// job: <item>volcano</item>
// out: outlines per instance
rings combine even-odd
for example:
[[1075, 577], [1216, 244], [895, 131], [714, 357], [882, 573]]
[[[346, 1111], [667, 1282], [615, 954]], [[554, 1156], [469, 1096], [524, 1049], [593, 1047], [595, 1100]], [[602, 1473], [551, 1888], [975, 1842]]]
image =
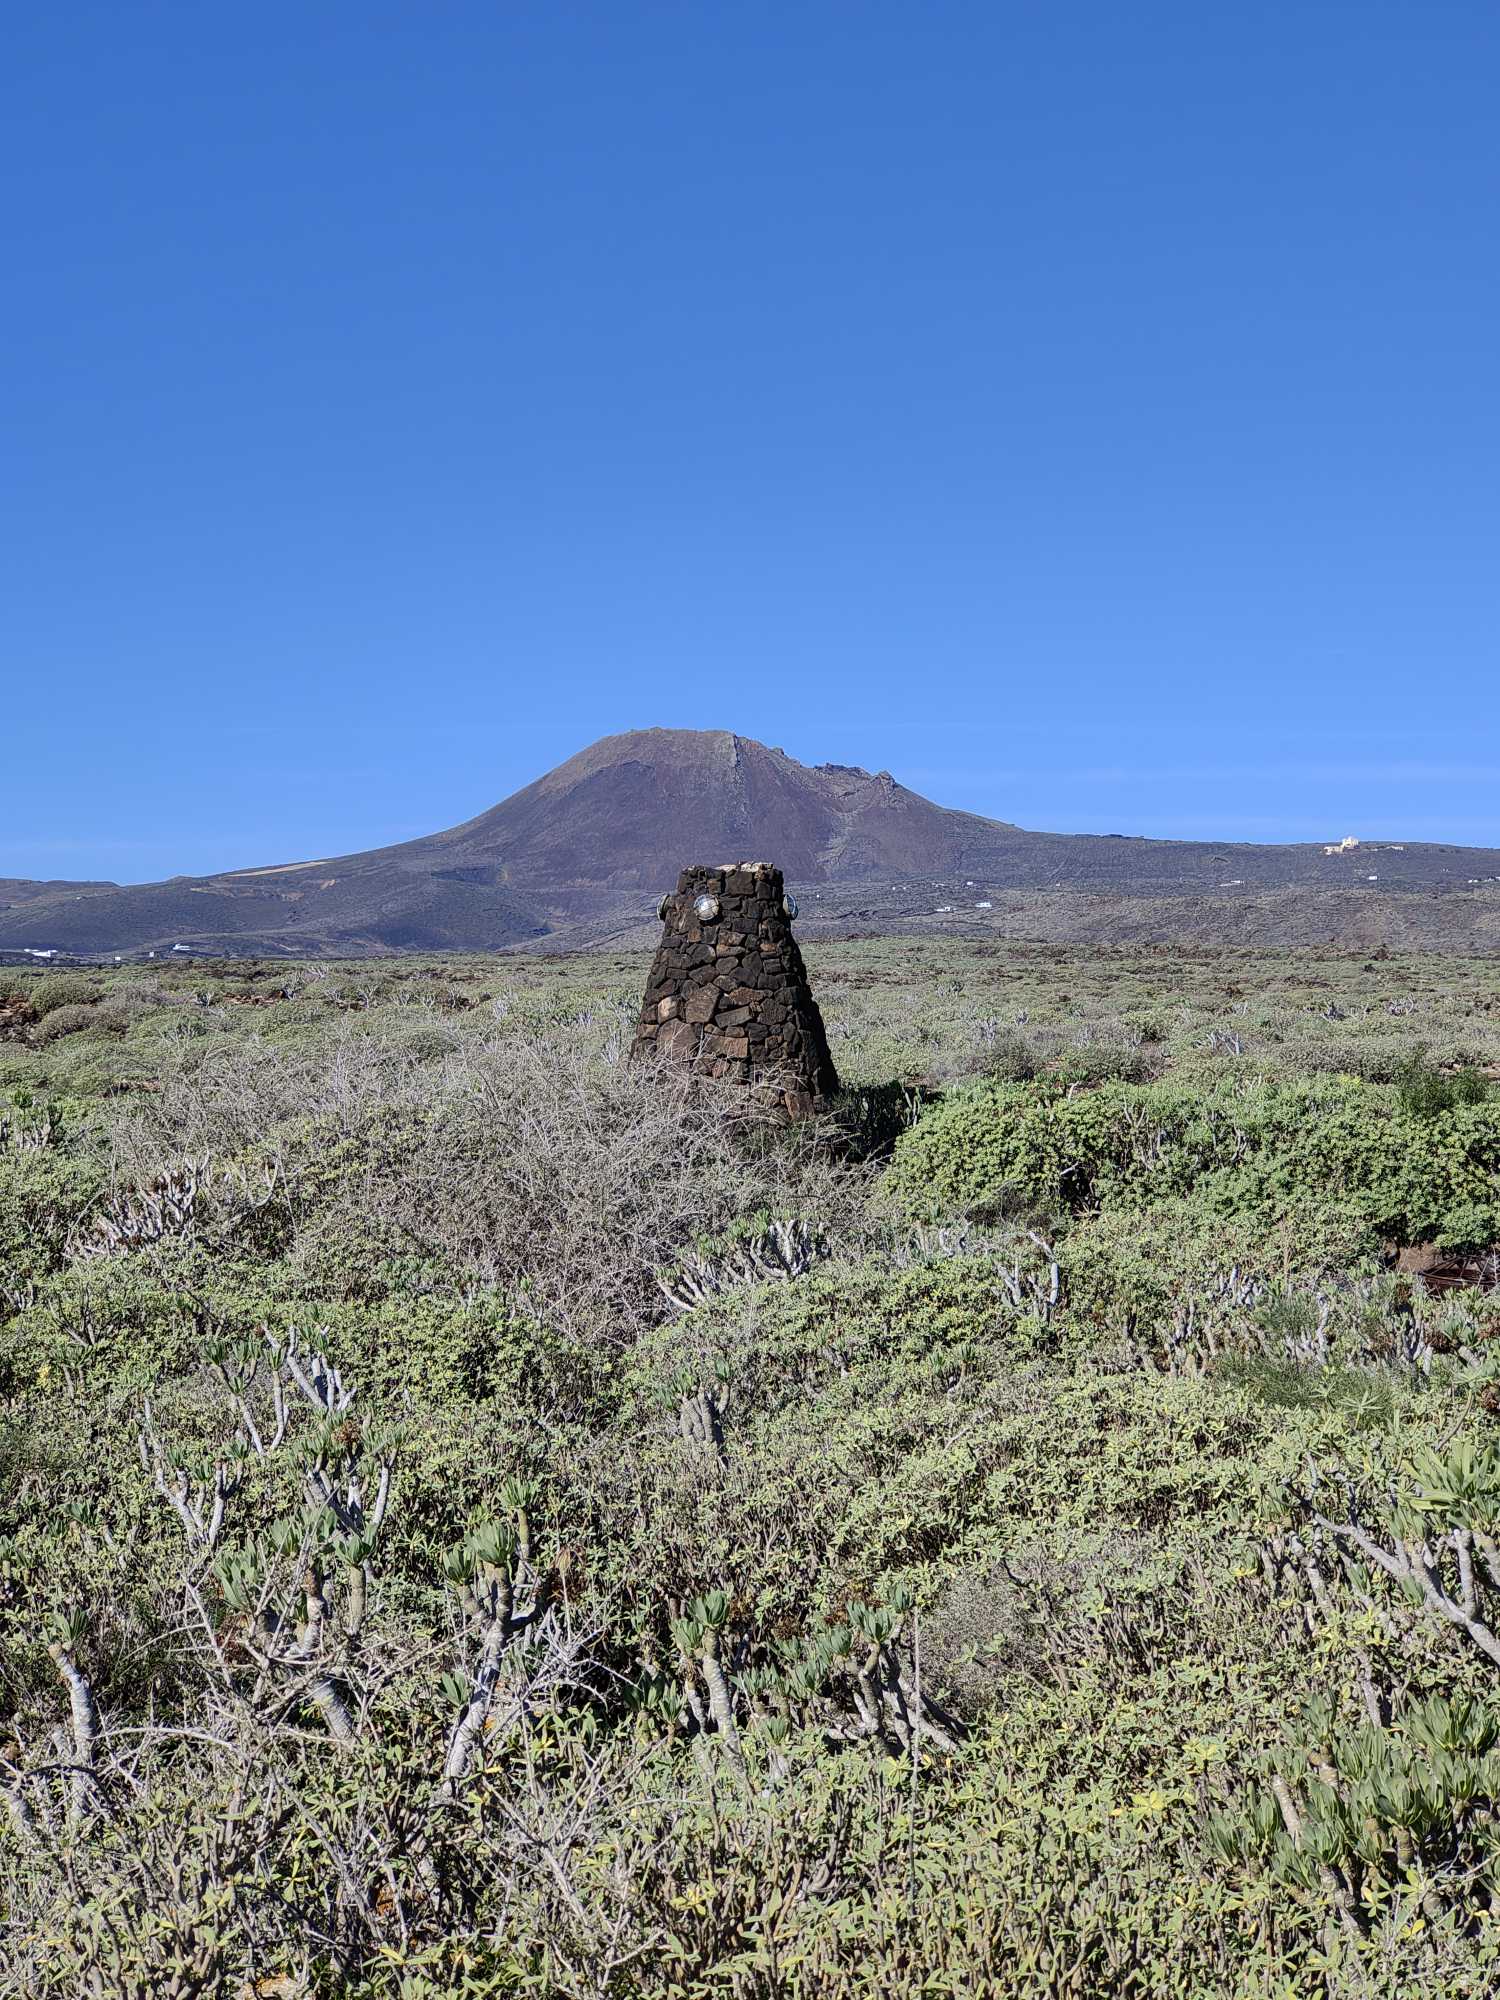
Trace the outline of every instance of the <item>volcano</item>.
[[1138, 942], [1188, 935], [1237, 943], [1346, 943], [1367, 950], [1389, 933], [1388, 909], [1404, 905], [1396, 933], [1414, 943], [1433, 942], [1434, 914], [1412, 903], [1436, 895], [1467, 914], [1452, 948], [1500, 950], [1500, 852], [1410, 843], [1274, 846], [1038, 832], [936, 804], [882, 772], [834, 762], [809, 766], [736, 732], [652, 728], [606, 737], [477, 817], [433, 835], [353, 855], [269, 864], [140, 886], [6, 882], [0, 888], [0, 952], [90, 956], [180, 952], [331, 957], [635, 941], [687, 859], [721, 863], [764, 856], [804, 898], [809, 922], [848, 929], [966, 928]]

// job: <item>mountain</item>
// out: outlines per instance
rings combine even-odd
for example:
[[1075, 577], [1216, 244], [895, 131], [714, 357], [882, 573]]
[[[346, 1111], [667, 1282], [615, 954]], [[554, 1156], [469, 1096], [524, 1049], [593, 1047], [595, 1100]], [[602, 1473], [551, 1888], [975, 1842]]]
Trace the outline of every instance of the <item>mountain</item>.
[[[1188, 936], [1246, 943], [1330, 943], [1366, 950], [1393, 926], [1404, 936], [1478, 950], [1500, 950], [1500, 851], [1407, 843], [1275, 846], [1042, 833], [933, 804], [884, 773], [833, 763], [809, 766], [734, 732], [653, 729], [606, 737], [478, 817], [431, 836], [367, 852], [144, 885], [0, 883], [0, 954], [53, 949], [78, 956], [192, 951], [254, 955], [337, 956], [568, 944], [634, 938], [686, 862], [771, 859], [805, 897], [804, 920], [821, 929], [953, 929], [1143, 941]], [[1437, 897], [1444, 909], [1415, 912], [1411, 899]]]
[[659, 897], [689, 858], [757, 858], [765, 848], [790, 880], [819, 882], [955, 869], [1018, 830], [1004, 823], [942, 808], [897, 784], [890, 774], [835, 764], [805, 767], [782, 752], [730, 732], [650, 729], [604, 738], [481, 816], [435, 839], [503, 873], [505, 879], [562, 892], [633, 891]]

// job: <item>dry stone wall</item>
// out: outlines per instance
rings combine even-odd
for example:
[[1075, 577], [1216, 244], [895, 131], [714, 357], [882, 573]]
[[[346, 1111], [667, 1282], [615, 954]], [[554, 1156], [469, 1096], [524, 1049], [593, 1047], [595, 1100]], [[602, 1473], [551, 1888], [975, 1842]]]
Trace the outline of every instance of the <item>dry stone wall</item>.
[[663, 937], [652, 965], [634, 1045], [636, 1054], [651, 1052], [695, 1063], [708, 1073], [740, 1085], [774, 1084], [790, 1116], [807, 1116], [839, 1087], [821, 1018], [792, 929], [795, 905], [786, 893], [780, 870], [762, 862], [685, 868], [675, 892], [662, 900]]

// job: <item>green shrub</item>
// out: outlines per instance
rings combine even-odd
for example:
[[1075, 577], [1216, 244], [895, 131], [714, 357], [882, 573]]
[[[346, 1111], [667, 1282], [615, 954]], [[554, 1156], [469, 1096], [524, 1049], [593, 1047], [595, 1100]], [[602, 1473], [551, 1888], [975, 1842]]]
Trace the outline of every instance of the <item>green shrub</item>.
[[978, 1069], [980, 1074], [992, 1080], [1013, 1083], [1028, 1081], [1036, 1075], [1040, 1066], [1037, 1054], [1023, 1033], [1017, 1028], [999, 1028], [983, 1047]]
[[84, 976], [68, 973], [49, 973], [38, 978], [23, 990], [37, 1016], [42, 1018], [61, 1008], [94, 1006], [103, 998], [103, 989]]
[[978, 1255], [931, 1259], [894, 1273], [876, 1263], [820, 1266], [800, 1279], [714, 1300], [648, 1335], [635, 1346], [624, 1379], [627, 1392], [673, 1410], [685, 1382], [696, 1387], [720, 1366], [731, 1382], [738, 1412], [770, 1413], [821, 1384], [873, 1364], [894, 1376], [947, 1349], [975, 1349], [992, 1362], [998, 1355], [1032, 1351], [1037, 1329], [1022, 1325], [989, 1257]]
[[14, 1283], [40, 1276], [59, 1267], [67, 1239], [106, 1186], [106, 1175], [98, 1162], [71, 1157], [54, 1148], [0, 1153], [0, 1277]]
[[130, 1018], [129, 1011], [120, 1004], [66, 1004], [54, 1007], [43, 1016], [34, 1031], [33, 1038], [37, 1045], [46, 1046], [80, 1032], [102, 1033], [118, 1039], [127, 1034]]
[[1394, 1065], [1393, 1076], [1403, 1109], [1414, 1118], [1431, 1119], [1460, 1107], [1484, 1103], [1490, 1095], [1489, 1083], [1479, 1070], [1469, 1064], [1449, 1073], [1429, 1064], [1423, 1051], [1418, 1049]]
[[1486, 1245], [1500, 1238], [1500, 1104], [1461, 1095], [1439, 1106], [1424, 1091], [1415, 1110], [1400, 1096], [1348, 1077], [1288, 1083], [1222, 1083], [1198, 1091], [1173, 1082], [1146, 1087], [1110, 1083], [1091, 1091], [1065, 1092], [1054, 1082], [973, 1088], [955, 1093], [899, 1141], [886, 1183], [909, 1210], [922, 1215], [999, 1213], [1017, 1207], [1076, 1213], [1105, 1208], [1132, 1212], [1190, 1195], [1210, 1214], [1251, 1216], [1267, 1225], [1299, 1209], [1334, 1203], [1359, 1219], [1370, 1242], [1432, 1240], [1454, 1245]]

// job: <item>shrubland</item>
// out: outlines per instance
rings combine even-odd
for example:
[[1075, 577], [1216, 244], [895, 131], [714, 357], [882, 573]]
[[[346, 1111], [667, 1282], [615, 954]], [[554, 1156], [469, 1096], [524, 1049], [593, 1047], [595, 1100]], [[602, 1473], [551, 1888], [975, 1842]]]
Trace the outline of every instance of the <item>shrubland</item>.
[[1483, 1283], [1430, 1292], [1397, 1255], [1425, 1243], [1482, 1282], [1500, 1231], [1500, 966], [1415, 961], [1149, 957], [854, 942], [809, 953], [847, 1095], [819, 1125], [781, 1126], [687, 1074], [625, 1063], [643, 964], [629, 958], [168, 967], [8, 977], [0, 1081], [0, 1955], [11, 1992], [42, 1996], [840, 1995], [889, 1990], [1078, 1995], [1486, 1993], [1500, 1961], [1500, 1306]]

